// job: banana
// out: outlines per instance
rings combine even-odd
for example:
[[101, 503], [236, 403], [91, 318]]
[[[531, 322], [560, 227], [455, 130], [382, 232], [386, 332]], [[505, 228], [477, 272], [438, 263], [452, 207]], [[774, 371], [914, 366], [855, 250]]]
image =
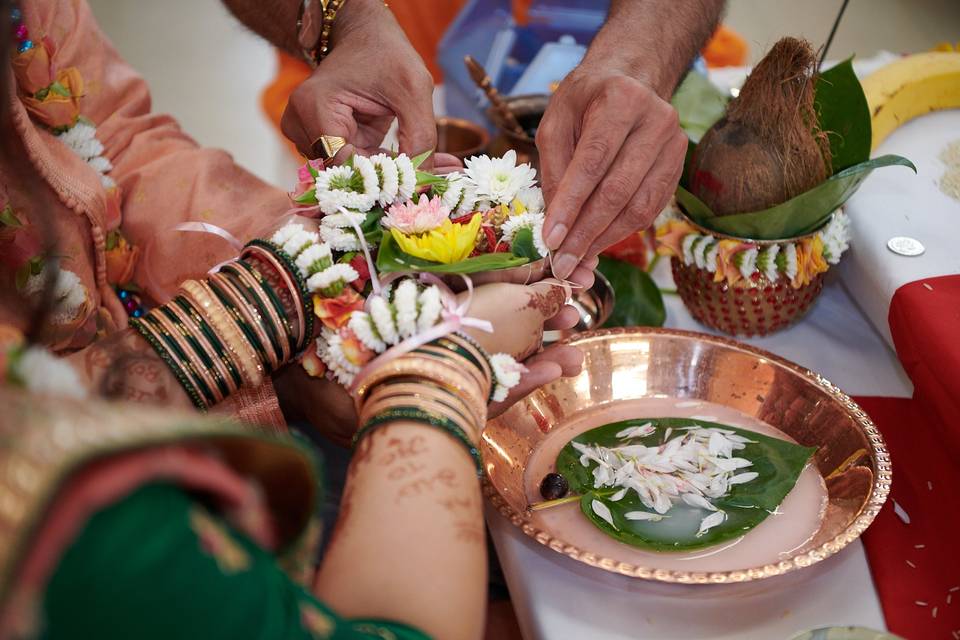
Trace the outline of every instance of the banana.
[[872, 147], [876, 148], [895, 129], [913, 118], [940, 109], [960, 108], [960, 52], [930, 52], [907, 56], [881, 68], [864, 79], [862, 85], [872, 115]]

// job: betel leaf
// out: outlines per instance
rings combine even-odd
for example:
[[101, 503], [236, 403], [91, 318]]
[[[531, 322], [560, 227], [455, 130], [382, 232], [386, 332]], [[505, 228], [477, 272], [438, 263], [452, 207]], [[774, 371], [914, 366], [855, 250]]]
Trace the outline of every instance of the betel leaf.
[[515, 256], [510, 253], [492, 253], [479, 255], [454, 263], [446, 264], [433, 262], [412, 256], [402, 251], [391, 234], [385, 233], [382, 238], [376, 260], [377, 270], [383, 273], [419, 271], [420, 272], [466, 274], [502, 269], [524, 265], [531, 261], [527, 258]]
[[531, 261], [539, 260], [542, 257], [537, 250], [534, 243], [532, 229], [528, 228], [522, 228], [515, 233], [511, 243], [511, 253], [515, 256], [527, 258]]
[[861, 85], [854, 72], [851, 57], [822, 73], [818, 76], [815, 89], [815, 105], [821, 130], [827, 133], [830, 144], [832, 160], [832, 171], [836, 173], [865, 161], [869, 158], [872, 138], [872, 127], [869, 107]]
[[671, 99], [671, 103], [678, 112], [680, 126], [687, 135], [691, 142], [695, 143], [699, 141], [707, 130], [724, 115], [730, 97], [723, 92], [701, 73], [694, 71], [690, 71], [679, 85]]
[[[733, 486], [725, 497], [712, 500], [713, 504], [727, 513], [726, 520], [697, 537], [701, 521], [712, 512], [680, 502], [671, 507], [664, 519], [657, 521], [626, 519], [625, 514], [632, 511], [652, 511], [645, 507], [635, 491], [631, 490], [619, 501], [609, 499], [619, 488], [594, 489], [592, 472], [598, 463], [591, 460], [587, 466], [581, 465], [579, 453], [568, 443], [558, 455], [555, 469], [567, 479], [572, 493], [581, 495], [581, 510], [592, 523], [608, 535], [621, 542], [634, 546], [659, 551], [689, 551], [709, 547], [741, 536], [764, 520], [777, 508], [792, 489], [815, 449], [730, 426], [687, 418], [643, 418], [608, 424], [580, 434], [573, 440], [580, 443], [613, 446], [628, 444], [659, 445], [664, 441], [667, 429], [672, 427], [674, 436], [681, 434], [678, 429], [695, 425], [703, 427], [728, 429], [753, 441], [735, 455], [752, 461], [752, 466], [745, 469], [760, 474], [753, 481]], [[641, 425], [652, 422], [655, 432], [645, 437], [626, 440], [617, 438], [616, 434], [628, 427]], [[598, 516], [591, 507], [594, 500], [598, 500], [609, 509], [613, 525]]]
[[615, 294], [615, 302], [613, 311], [604, 326], [609, 327], [634, 326], [662, 326], [667, 317], [661, 292], [648, 273], [630, 263], [601, 255], [598, 270], [610, 282]]
[[815, 187], [783, 203], [761, 211], [725, 216], [715, 216], [708, 206], [682, 187], [678, 187], [676, 194], [678, 203], [694, 222], [715, 231], [739, 237], [760, 240], [771, 240], [796, 237], [814, 231], [824, 224], [831, 214], [851, 197], [874, 169], [887, 166], [898, 165], [909, 167], [916, 172], [916, 167], [906, 158], [892, 154], [878, 157], [847, 168]]

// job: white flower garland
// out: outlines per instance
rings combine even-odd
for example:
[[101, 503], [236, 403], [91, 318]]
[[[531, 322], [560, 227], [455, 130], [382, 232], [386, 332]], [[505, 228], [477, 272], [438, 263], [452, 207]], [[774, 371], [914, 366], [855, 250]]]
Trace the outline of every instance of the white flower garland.
[[373, 207], [380, 194], [379, 180], [373, 164], [368, 158], [357, 155], [353, 157], [353, 166], [342, 165], [319, 171], [315, 179], [315, 193], [319, 209], [326, 214], [335, 214], [342, 208], [359, 211], [367, 211]]
[[411, 199], [416, 190], [417, 180], [416, 169], [413, 165], [412, 160], [405, 154], [399, 154], [394, 160], [398, 173], [399, 182], [398, 189], [398, 199], [404, 202]]
[[415, 280], [407, 278], [401, 281], [395, 290], [393, 297], [393, 303], [396, 310], [396, 321], [397, 331], [401, 338], [404, 339], [416, 334], [419, 309], [418, 301], [419, 289]]
[[[63, 325], [75, 321], [87, 304], [89, 299], [88, 291], [77, 274], [71, 271], [63, 269], [57, 269], [52, 295], [53, 309], [49, 322], [56, 325]], [[46, 287], [49, 270], [55, 267], [47, 266], [40, 273], [29, 277], [24, 285], [22, 292], [27, 295], [32, 296], [40, 295]]]
[[507, 398], [510, 389], [518, 385], [525, 368], [516, 361], [510, 354], [498, 353], [490, 356], [489, 360], [493, 374], [493, 381], [494, 387], [492, 400], [496, 402], [501, 402]]
[[73, 126], [56, 137], [86, 163], [98, 174], [102, 185], [106, 190], [116, 186], [115, 181], [107, 175], [113, 168], [112, 164], [103, 154], [104, 146], [96, 136], [96, 128], [89, 122], [79, 119]]
[[381, 153], [370, 157], [369, 159], [376, 171], [379, 179], [379, 194], [377, 200], [378, 204], [382, 207], [386, 207], [393, 203], [399, 192], [400, 185], [399, 180], [399, 171], [396, 162], [390, 156]]
[[87, 389], [83, 386], [77, 373], [67, 362], [53, 355], [45, 348], [38, 346], [30, 346], [12, 357], [7, 374], [11, 381], [19, 384], [32, 393], [54, 395], [81, 399], [87, 397]]
[[441, 203], [451, 211], [451, 216], [455, 217], [457, 211], [464, 200], [466, 181], [462, 173], [455, 172], [446, 175], [446, 183], [445, 188], [441, 197]]

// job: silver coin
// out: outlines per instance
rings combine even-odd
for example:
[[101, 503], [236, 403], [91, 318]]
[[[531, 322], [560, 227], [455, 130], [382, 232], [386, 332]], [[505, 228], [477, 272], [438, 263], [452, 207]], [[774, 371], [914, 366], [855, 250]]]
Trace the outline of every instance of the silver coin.
[[902, 256], [913, 257], [921, 255], [925, 252], [925, 246], [918, 240], [910, 237], [898, 236], [888, 240], [887, 247], [892, 252]]

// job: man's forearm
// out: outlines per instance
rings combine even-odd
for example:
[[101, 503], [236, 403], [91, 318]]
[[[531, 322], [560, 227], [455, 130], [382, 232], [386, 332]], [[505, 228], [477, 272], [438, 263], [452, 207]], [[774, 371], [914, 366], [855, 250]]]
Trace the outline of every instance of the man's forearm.
[[[302, 0], [223, 0], [224, 5], [230, 10], [241, 23], [276, 46], [292, 54], [299, 56], [301, 52], [298, 42], [297, 22]], [[311, 8], [319, 8], [320, 2], [311, 2]]]
[[686, 70], [716, 28], [725, 3], [721, 0], [612, 0], [607, 21], [592, 43], [585, 58], [584, 64], [595, 64], [607, 67], [619, 67], [628, 75], [646, 80], [663, 99], [668, 99]]

